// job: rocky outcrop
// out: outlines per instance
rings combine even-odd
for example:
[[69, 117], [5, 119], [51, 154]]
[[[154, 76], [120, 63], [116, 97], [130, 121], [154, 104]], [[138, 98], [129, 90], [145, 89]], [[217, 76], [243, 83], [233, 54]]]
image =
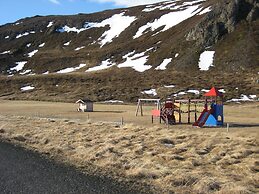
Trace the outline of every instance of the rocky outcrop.
[[216, 43], [220, 38], [226, 34], [234, 31], [235, 27], [240, 21], [244, 20], [248, 22], [252, 22], [258, 19], [259, 7], [259, 3], [257, 3], [257, 0], [228, 0], [226, 1], [224, 0], [219, 2], [213, 7], [212, 11], [207, 14], [201, 21], [199, 24], [198, 24], [187, 34], [186, 39], [189, 41], [196, 41], [197, 44], [205, 47], [210, 46]]

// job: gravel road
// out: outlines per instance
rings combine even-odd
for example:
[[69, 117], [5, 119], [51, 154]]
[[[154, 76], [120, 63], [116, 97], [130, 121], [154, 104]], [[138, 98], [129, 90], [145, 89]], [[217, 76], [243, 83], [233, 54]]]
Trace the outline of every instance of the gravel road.
[[38, 154], [30, 151], [24, 150], [23, 148], [4, 142], [0, 142], [0, 193], [28, 193], [32, 194], [51, 193], [84, 193], [88, 194], [105, 193], [110, 193], [114, 194], [119, 193], [137, 193], [137, 192], [126, 190], [123, 186], [116, 183], [108, 178], [102, 178], [86, 175], [71, 167], [64, 166], [42, 157]]

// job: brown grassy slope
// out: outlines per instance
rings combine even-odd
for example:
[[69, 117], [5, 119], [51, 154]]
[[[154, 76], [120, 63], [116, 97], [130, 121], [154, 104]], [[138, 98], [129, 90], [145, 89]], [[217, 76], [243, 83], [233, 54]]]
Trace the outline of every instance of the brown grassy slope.
[[[135, 102], [140, 97], [150, 98], [152, 96], [146, 96], [140, 93], [145, 89], [156, 88], [158, 92], [158, 96], [155, 97], [165, 98], [173, 93], [175, 93], [189, 89], [198, 89], [209, 88], [212, 86], [216, 86], [220, 88], [225, 88], [227, 92], [224, 99], [234, 98], [238, 97], [242, 94], [259, 94], [257, 81], [259, 76], [247, 72], [233, 73], [221, 73], [205, 72], [201, 74], [199, 73], [184, 73], [173, 71], [156, 72], [155, 74], [151, 71], [144, 73], [137, 73], [130, 69], [119, 69], [115, 67], [111, 69], [97, 73], [75, 73], [64, 75], [58, 75], [54, 74], [37, 76], [25, 76], [8, 78], [4, 77], [0, 77], [0, 95], [2, 99], [28, 99], [37, 100], [73, 102], [79, 98], [87, 97], [95, 101], [98, 101], [114, 99], [123, 100], [127, 102]], [[20, 88], [27, 85], [35, 85], [35, 90], [31, 91], [21, 92]], [[164, 88], [164, 85], [169, 85], [172, 84], [177, 86], [174, 88], [168, 89]], [[201, 98], [201, 96], [189, 96], [193, 98]], [[236, 91], [236, 87], [240, 88]]]

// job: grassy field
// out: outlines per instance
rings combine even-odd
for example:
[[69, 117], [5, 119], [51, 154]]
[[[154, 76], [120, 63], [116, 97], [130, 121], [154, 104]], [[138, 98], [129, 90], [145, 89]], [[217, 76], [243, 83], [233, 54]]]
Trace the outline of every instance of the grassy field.
[[[47, 155], [57, 160], [74, 165], [88, 173], [97, 173], [113, 176], [118, 180], [131, 182], [135, 185], [149, 185], [154, 193], [251, 193], [259, 193], [259, 148], [258, 144], [259, 134], [259, 103], [225, 106], [225, 121], [231, 124], [229, 132], [225, 128], [194, 128], [189, 125], [178, 125], [167, 127], [162, 124], [151, 124], [150, 111], [153, 108], [149, 106], [144, 108], [145, 117], [135, 117], [136, 105], [118, 105], [96, 104], [94, 113], [76, 113], [77, 104], [45, 102], [21, 101], [0, 101], [0, 139], [8, 140]], [[119, 123], [122, 116], [126, 123], [121, 127]]]
[[[70, 103], [31, 101], [14, 101], [0, 100], [0, 113], [5, 115], [34, 117], [49, 118], [75, 119], [83, 121], [89, 120], [93, 121], [116, 122], [120, 122], [122, 117], [126, 123], [132, 123], [140, 125], [151, 125], [151, 110], [157, 106], [151, 104], [147, 104], [143, 106], [143, 110], [144, 116], [142, 117], [140, 116], [136, 117], [135, 114], [137, 106], [133, 104], [129, 105], [122, 105], [100, 104], [94, 104], [94, 112], [84, 113], [80, 113], [76, 111], [79, 105]], [[252, 103], [250, 104], [241, 105], [237, 104], [233, 104], [225, 106], [224, 110], [225, 120], [226, 123], [234, 123], [241, 126], [246, 125], [259, 124], [259, 103]], [[183, 122], [187, 122], [187, 113], [183, 117]], [[194, 122], [194, 112], [191, 116], [191, 121]], [[202, 111], [202, 106], [198, 108]], [[158, 120], [154, 122], [158, 125]]]

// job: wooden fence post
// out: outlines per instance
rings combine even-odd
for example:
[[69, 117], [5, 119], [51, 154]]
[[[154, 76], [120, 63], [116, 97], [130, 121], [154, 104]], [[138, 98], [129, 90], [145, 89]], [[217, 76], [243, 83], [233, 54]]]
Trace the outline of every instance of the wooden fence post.
[[121, 119], [121, 125], [124, 125], [124, 120], [122, 116]]

